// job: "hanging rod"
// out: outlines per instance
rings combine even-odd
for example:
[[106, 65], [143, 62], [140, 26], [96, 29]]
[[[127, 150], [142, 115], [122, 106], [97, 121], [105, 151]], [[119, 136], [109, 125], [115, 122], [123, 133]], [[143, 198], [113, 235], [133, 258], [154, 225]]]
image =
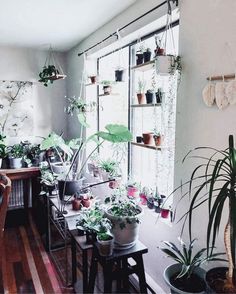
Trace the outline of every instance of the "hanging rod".
[[228, 74], [226, 75], [221, 75], [217, 76], [207, 77], [207, 80], [212, 81], [222, 80], [227, 79], [234, 79], [236, 78], [235, 74]]
[[[161, 3], [155, 7], [138, 17], [122, 27], [118, 30], [120, 31], [124, 29], [137, 21], [150, 13], [161, 7], [167, 3], [169, 6], [169, 3], [170, 1], [174, 3], [172, 4], [176, 4], [177, 7], [178, 5], [179, 0], [166, 0], [165, 1]], [[112, 37], [116, 36], [118, 39], [117, 32], [114, 32], [102, 40], [93, 45], [82, 52], [78, 53], [78, 56], [80, 56], [92, 49], [106, 41]]]

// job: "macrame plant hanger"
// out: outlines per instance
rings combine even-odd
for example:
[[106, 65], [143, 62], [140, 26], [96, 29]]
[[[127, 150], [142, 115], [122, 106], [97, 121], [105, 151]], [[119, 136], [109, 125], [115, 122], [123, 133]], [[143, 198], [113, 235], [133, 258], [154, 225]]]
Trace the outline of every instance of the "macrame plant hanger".
[[62, 68], [60, 64], [55, 57], [54, 53], [53, 52], [52, 46], [50, 46], [49, 51], [49, 52], [45, 61], [44, 67], [47, 67], [51, 65], [54, 65], [57, 71], [57, 74], [51, 76], [50, 79], [55, 80], [62, 79], [66, 78], [66, 75], [64, 73]]

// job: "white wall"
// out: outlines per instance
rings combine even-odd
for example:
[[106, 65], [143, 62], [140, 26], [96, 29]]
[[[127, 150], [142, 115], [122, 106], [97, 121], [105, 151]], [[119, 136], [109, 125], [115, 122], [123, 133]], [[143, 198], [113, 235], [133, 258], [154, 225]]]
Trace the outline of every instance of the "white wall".
[[[227, 148], [228, 142], [228, 134], [236, 134], [236, 106], [230, 106], [222, 111], [215, 106], [209, 109], [203, 102], [201, 92], [206, 83], [206, 77], [212, 75], [218, 75], [234, 73], [236, 68], [236, 37], [235, 33], [236, 3], [234, 0], [223, 1], [225, 0], [210, 1], [198, 0], [182, 0], [180, 12], [180, 54], [183, 58], [183, 76], [178, 96], [177, 107], [176, 138], [176, 155], [175, 178], [175, 186], [180, 185], [180, 180], [189, 178], [194, 166], [200, 161], [192, 160], [183, 167], [181, 161], [186, 153], [191, 149], [198, 146], [210, 146], [223, 149]], [[196, 213], [194, 229], [195, 235], [200, 238], [201, 245], [205, 247], [206, 227], [208, 216], [206, 210], [201, 210]], [[223, 246], [222, 229], [218, 246], [220, 251]], [[182, 208], [186, 211], [188, 204], [187, 199]], [[230, 51], [232, 51], [234, 61], [231, 56]]]
[[[34, 126], [35, 126], [34, 133], [35, 136], [45, 136], [53, 130], [57, 132], [66, 132], [66, 117], [64, 113], [66, 86], [65, 87], [66, 80], [60, 80], [55, 82], [47, 88], [40, 83], [38, 83], [38, 73], [41, 71], [46, 59], [47, 52], [22, 48], [0, 47], [0, 80], [32, 81], [34, 86], [34, 94], [33, 96], [35, 109]], [[64, 69], [65, 67], [64, 54], [56, 54], [56, 57]]]

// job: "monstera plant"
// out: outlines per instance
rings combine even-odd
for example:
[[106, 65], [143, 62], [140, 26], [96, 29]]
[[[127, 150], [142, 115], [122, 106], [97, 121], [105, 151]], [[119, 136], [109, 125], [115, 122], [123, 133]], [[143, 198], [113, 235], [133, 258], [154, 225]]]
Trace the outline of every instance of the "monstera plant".
[[[207, 252], [208, 256], [210, 256], [215, 247], [216, 239], [220, 226], [223, 221], [223, 214], [228, 213], [228, 220], [224, 232], [224, 243], [229, 266], [226, 268], [219, 268], [218, 271], [222, 276], [220, 281], [224, 281], [221, 289], [216, 289], [214, 284], [217, 284], [217, 274], [214, 276], [213, 270], [207, 273], [207, 280], [209, 277], [210, 286], [218, 293], [235, 293], [236, 277], [236, 150], [234, 146], [234, 140], [232, 134], [229, 137], [229, 147], [224, 150], [218, 150], [214, 148], [204, 147], [200, 147], [188, 153], [184, 160], [189, 157], [193, 157], [203, 160], [203, 163], [197, 166], [192, 173], [190, 180], [186, 183], [189, 187], [188, 191], [185, 195], [190, 195], [191, 199], [189, 209], [183, 217], [184, 218], [188, 218], [190, 240], [192, 240], [192, 232], [193, 214], [196, 209], [204, 204], [208, 205], [209, 218], [207, 226], [206, 238]], [[199, 152], [209, 150], [212, 154], [208, 157], [199, 153]]]

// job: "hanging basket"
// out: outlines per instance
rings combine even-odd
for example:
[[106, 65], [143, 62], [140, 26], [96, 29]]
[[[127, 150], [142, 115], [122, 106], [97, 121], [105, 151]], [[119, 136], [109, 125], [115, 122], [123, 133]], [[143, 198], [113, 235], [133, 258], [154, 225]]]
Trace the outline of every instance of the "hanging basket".
[[39, 74], [40, 80], [39, 78], [39, 82], [43, 83], [43, 85], [47, 87], [49, 85], [47, 84], [51, 84], [56, 80], [62, 79], [66, 78], [66, 76], [63, 72], [62, 68], [58, 62], [56, 60], [53, 53], [52, 48], [50, 48], [49, 51], [49, 53], [46, 59], [43, 69]]

